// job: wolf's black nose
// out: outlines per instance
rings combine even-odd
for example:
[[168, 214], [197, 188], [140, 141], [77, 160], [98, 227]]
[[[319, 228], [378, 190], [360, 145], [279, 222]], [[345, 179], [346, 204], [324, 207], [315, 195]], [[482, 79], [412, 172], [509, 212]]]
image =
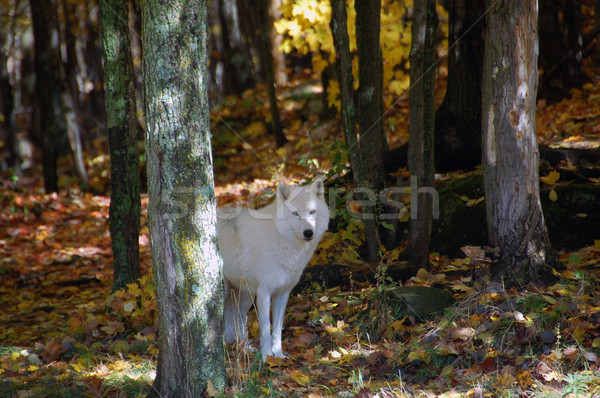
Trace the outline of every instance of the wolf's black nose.
[[311, 240], [313, 237], [313, 231], [309, 229], [307, 229], [303, 231], [303, 235], [306, 240]]

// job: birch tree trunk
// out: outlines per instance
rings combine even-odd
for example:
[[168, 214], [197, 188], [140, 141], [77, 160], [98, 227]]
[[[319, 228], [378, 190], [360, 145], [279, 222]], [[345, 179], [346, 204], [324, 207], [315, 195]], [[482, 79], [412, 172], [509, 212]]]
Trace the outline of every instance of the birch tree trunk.
[[552, 255], [539, 197], [539, 180], [538, 175], [539, 153], [536, 139], [535, 110], [538, 77], [537, 62], [537, 0], [486, 0], [486, 8], [492, 8], [487, 17], [487, 26], [483, 73], [483, 104], [482, 108], [483, 162], [489, 240], [491, 247], [500, 247], [500, 259], [492, 271], [492, 280], [503, 280], [507, 286], [542, 281], [546, 263], [551, 260]]
[[149, 222], [151, 237], [153, 265], [157, 295], [159, 335], [159, 354], [156, 379], [150, 395], [158, 397], [201, 397], [210, 386], [222, 391], [226, 383], [223, 330], [223, 312], [224, 292], [221, 260], [217, 248], [217, 222], [210, 134], [207, 55], [208, 37], [205, 0], [181, 1], [141, 0], [144, 87], [147, 134], [146, 148], [149, 186]]
[[139, 250], [140, 206], [139, 154], [137, 147], [137, 125], [133, 70], [128, 25], [123, 21], [128, 21], [129, 5], [127, 0], [105, 0], [100, 3], [102, 17], [104, 58], [105, 62], [107, 125], [110, 149], [111, 165], [110, 233], [114, 260], [114, 275], [113, 290], [125, 288], [127, 284], [136, 281], [140, 276]]

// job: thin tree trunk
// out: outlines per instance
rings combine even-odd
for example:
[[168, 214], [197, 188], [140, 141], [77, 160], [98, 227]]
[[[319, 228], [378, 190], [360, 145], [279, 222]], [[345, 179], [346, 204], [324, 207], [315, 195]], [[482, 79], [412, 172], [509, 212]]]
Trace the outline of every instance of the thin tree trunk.
[[346, 0], [332, 0], [332, 15], [330, 24], [337, 55], [340, 71], [339, 75], [340, 79], [341, 115], [345, 139], [352, 170], [357, 170], [353, 172], [355, 182], [359, 181], [359, 172], [361, 169], [360, 154], [358, 150], [357, 139], [356, 116], [356, 111], [354, 103], [354, 97], [352, 65], [352, 58], [349, 47], [350, 45], [347, 26]]
[[281, 5], [281, 0], [268, 0], [269, 6], [268, 10], [270, 23], [269, 28], [269, 35], [271, 55], [273, 62], [274, 81], [278, 86], [287, 83], [287, 76], [284, 70], [285, 66], [285, 57], [283, 52], [279, 48], [281, 44], [281, 35], [276, 32], [274, 23], [273, 22], [281, 18], [281, 14], [279, 8]]
[[108, 119], [106, 123], [108, 131], [111, 162], [110, 234], [114, 260], [114, 275], [113, 290], [125, 288], [127, 284], [135, 282], [140, 276], [139, 248], [140, 208], [139, 154], [137, 147], [137, 124], [133, 69], [131, 56], [128, 25], [123, 22], [128, 20], [129, 0], [103, 0], [101, 4], [107, 100], [106, 106]]
[[61, 114], [58, 83], [55, 73], [59, 68], [58, 59], [58, 34], [52, 16], [52, 9], [49, 0], [30, 0], [32, 18], [35, 41], [34, 40], [35, 61], [37, 105], [39, 112], [40, 129], [42, 136], [42, 154], [44, 185], [47, 193], [58, 192], [57, 165], [57, 139], [60, 135], [61, 126], [57, 116]]
[[[13, 93], [13, 89], [10, 82], [7, 66], [7, 55], [5, 49], [6, 36], [2, 35], [0, 38], [0, 112], [3, 117], [0, 123], [0, 127], [7, 139], [7, 147], [9, 156], [8, 161], [8, 165], [13, 168], [14, 175], [18, 177], [22, 177], [21, 158], [18, 149], [18, 143], [17, 134], [14, 121], [14, 115], [15, 103]], [[12, 30], [6, 33], [12, 36]]]
[[143, 36], [142, 40], [145, 111], [147, 126], [146, 148], [149, 186], [149, 217], [154, 275], [157, 292], [159, 339], [159, 355], [156, 377], [150, 397], [203, 397], [210, 383], [216, 389], [222, 391], [226, 384], [223, 313], [224, 294], [222, 262], [217, 249], [217, 222], [210, 134], [210, 124], [208, 100], [208, 33], [205, 2], [201, 0], [183, 1], [141, 0]]
[[566, 30], [566, 46], [567, 50], [566, 71], [567, 86], [570, 88], [575, 87], [580, 87], [585, 82], [586, 78], [583, 68], [583, 28], [582, 23], [583, 17], [581, 0], [570, 0], [563, 6], [564, 22]]
[[272, 22], [269, 16], [268, 4], [268, 0], [258, 0], [257, 4], [260, 22], [260, 40], [261, 56], [265, 78], [265, 82], [268, 93], [271, 116], [271, 126], [272, 132], [275, 138], [276, 146], [279, 147], [283, 146], [287, 141], [282, 128], [277, 103], [275, 88], [273, 62], [271, 50], [271, 42], [269, 38], [269, 33]]
[[[594, 30], [600, 31], [600, 0], [593, 0], [594, 12]], [[598, 66], [600, 65], [600, 36], [597, 35], [595, 39], [595, 47], [593, 57], [595, 65]]]
[[[382, 57], [380, 43], [380, 20], [381, 0], [376, 0], [355, 2], [357, 47], [358, 53], [359, 79], [357, 118], [359, 135], [358, 140], [358, 150], [360, 154], [361, 165], [352, 171], [358, 174], [357, 184], [374, 192], [376, 198], [385, 185], [384, 176], [383, 156], [386, 149], [382, 125], [383, 110], [382, 101]], [[377, 217], [377, 205], [364, 211], [370, 215], [364, 219], [369, 262], [377, 262], [379, 258], [379, 239]]]
[[92, 83], [93, 87], [88, 94], [88, 98], [86, 102], [86, 108], [87, 116], [93, 119], [97, 124], [101, 130], [105, 131], [106, 127], [105, 123], [107, 119], [105, 106], [104, 77], [104, 73], [102, 56], [101, 37], [99, 37], [99, 24], [97, 16], [98, 15], [94, 4], [89, 4], [86, 2], [86, 25], [85, 62], [87, 66], [88, 76], [88, 80]]
[[63, 0], [62, 3], [65, 21], [65, 43], [67, 59], [63, 64], [63, 71], [65, 76], [62, 79], [64, 86], [61, 90], [61, 98], [67, 124], [67, 131], [76, 171], [82, 180], [82, 186], [88, 187], [88, 179], [83, 156], [83, 151], [81, 135], [82, 130], [80, 121], [81, 109], [79, 102], [79, 93], [76, 80], [78, 71], [75, 44], [75, 38], [72, 32], [72, 22], [71, 17], [75, 12], [72, 5], [66, 0]]
[[537, 0], [486, 0], [486, 7], [492, 9], [487, 16], [487, 26], [483, 76], [483, 118], [482, 123], [484, 160], [483, 165], [485, 186], [488, 233], [491, 247], [500, 247], [500, 259], [492, 271], [492, 280], [503, 281], [509, 286], [541, 281], [545, 265], [552, 255], [540, 202], [538, 171], [539, 155], [536, 137], [535, 110], [538, 77], [537, 66]]
[[435, 71], [436, 53], [435, 47], [436, 33], [438, 21], [435, 6], [435, 0], [415, 0], [410, 59], [410, 83], [411, 87], [410, 100], [410, 136], [408, 158], [408, 164], [411, 177], [411, 199], [417, 199], [411, 202], [410, 232], [407, 250], [407, 257], [410, 262], [418, 266], [427, 266], [429, 262], [429, 247], [432, 229], [434, 200], [436, 197], [434, 189], [434, 159], [435, 103], [434, 93], [435, 85]]
[[[247, 55], [248, 53], [244, 43], [240, 27], [240, 11], [235, 0], [219, 0], [216, 4], [218, 7], [218, 13], [221, 30], [220, 40], [222, 55], [223, 74], [222, 78], [225, 89], [225, 94], [235, 94], [240, 95], [246, 90], [254, 86], [256, 82], [250, 59]], [[244, 20], [248, 18], [245, 15]]]

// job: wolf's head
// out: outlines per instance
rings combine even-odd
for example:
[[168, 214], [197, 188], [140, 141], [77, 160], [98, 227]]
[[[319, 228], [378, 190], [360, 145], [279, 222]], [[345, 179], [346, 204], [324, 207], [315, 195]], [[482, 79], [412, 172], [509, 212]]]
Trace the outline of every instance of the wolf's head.
[[329, 210], [324, 198], [324, 186], [322, 180], [317, 179], [310, 185], [302, 187], [300, 186], [291, 186], [282, 182], [278, 184], [277, 191], [277, 210], [275, 220], [276, 227], [281, 234], [291, 239], [297, 239], [305, 241], [313, 241], [318, 242], [327, 229], [329, 218]]

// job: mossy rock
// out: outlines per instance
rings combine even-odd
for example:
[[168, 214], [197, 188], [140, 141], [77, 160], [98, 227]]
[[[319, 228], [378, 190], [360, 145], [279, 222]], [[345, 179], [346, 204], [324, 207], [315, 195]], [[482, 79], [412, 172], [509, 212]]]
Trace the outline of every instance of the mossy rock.
[[428, 317], [442, 312], [448, 307], [454, 304], [455, 300], [451, 293], [444, 289], [432, 287], [420, 286], [404, 286], [402, 287], [397, 287], [386, 290], [386, 293], [389, 304], [394, 306], [397, 310], [395, 312], [400, 314], [409, 315], [415, 315], [423, 317]]

